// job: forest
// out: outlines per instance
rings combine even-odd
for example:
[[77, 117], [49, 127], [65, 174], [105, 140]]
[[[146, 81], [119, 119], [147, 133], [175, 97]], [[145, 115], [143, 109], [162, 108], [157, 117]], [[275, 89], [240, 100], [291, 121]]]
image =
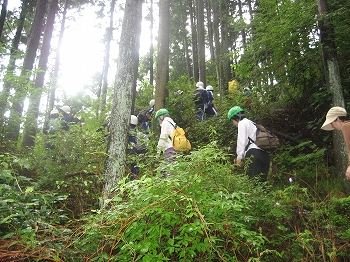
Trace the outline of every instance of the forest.
[[[350, 2], [346, 0], [177, 0], [18, 0], [18, 6], [9, 8], [12, 0], [1, 0], [0, 21], [0, 261], [237, 261], [256, 262], [315, 261], [350, 262], [350, 182], [344, 178], [348, 160], [348, 152], [341, 132], [320, 130], [328, 110], [335, 105], [350, 110], [350, 39]], [[247, 117], [269, 129], [280, 140], [280, 146], [269, 154], [271, 161], [267, 182], [261, 182], [246, 175], [247, 163], [236, 165], [237, 128], [228, 121], [228, 111], [235, 106], [243, 108]], [[96, 25], [87, 32], [103, 46], [103, 52], [96, 51], [101, 63], [84, 88], [69, 94], [62, 83], [66, 48], [62, 48], [69, 28], [84, 18], [84, 10], [94, 10], [91, 19]], [[166, 108], [174, 122], [184, 129], [192, 147], [189, 152], [179, 152], [173, 162], [166, 162], [157, 147], [161, 129], [155, 118], [155, 111]], [[146, 144], [141, 154], [129, 154], [128, 141], [132, 122], [139, 112], [150, 107], [152, 99], [154, 107]], [[213, 89], [217, 115], [197, 122], [193, 94], [199, 81]], [[70, 117], [75, 124], [66, 127], [61, 124], [46, 126], [52, 114], [60, 118]], [[138, 123], [135, 130], [142, 134], [142, 124]], [[97, 66], [86, 63], [87, 68]], [[138, 169], [133, 175], [131, 167]], [[78, 75], [79, 68], [71, 73]]]

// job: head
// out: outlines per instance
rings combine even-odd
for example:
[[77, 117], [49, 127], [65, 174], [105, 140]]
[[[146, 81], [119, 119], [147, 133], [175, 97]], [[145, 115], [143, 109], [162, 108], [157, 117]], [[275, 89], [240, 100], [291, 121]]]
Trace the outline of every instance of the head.
[[138, 123], [138, 119], [135, 115], [131, 115], [130, 122], [130, 126], [134, 128], [135, 127], [136, 127]]
[[196, 83], [196, 88], [200, 88], [204, 89], [204, 83], [200, 81]]
[[149, 104], [151, 108], [152, 107], [155, 105], [155, 99], [151, 99], [153, 100], [150, 100]]
[[161, 125], [165, 117], [170, 117], [169, 112], [167, 109], [163, 108], [161, 109], [159, 109], [156, 113], [155, 118], [157, 122]]
[[64, 113], [69, 114], [71, 113], [71, 108], [69, 106], [65, 105], [60, 108]]
[[347, 113], [345, 109], [341, 107], [332, 107], [327, 113], [325, 122], [323, 124], [321, 128], [321, 129], [329, 131], [335, 129], [339, 130], [341, 127], [341, 123], [345, 120]]
[[245, 118], [244, 110], [240, 107], [239, 106], [235, 106], [231, 108], [228, 113], [228, 118], [229, 122], [231, 122], [236, 126], [237, 126], [239, 121]]
[[50, 116], [52, 118], [57, 118], [59, 115], [59, 111], [57, 109], [53, 109], [52, 111], [51, 109]]
[[213, 91], [214, 90], [212, 86], [210, 85], [206, 87], [206, 90], [209, 91]]

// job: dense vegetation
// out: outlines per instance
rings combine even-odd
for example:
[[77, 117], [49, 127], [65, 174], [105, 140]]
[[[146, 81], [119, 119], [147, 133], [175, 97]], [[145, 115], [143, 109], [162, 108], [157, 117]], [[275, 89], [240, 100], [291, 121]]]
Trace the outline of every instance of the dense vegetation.
[[[64, 101], [74, 105], [84, 123], [82, 127], [74, 126], [67, 132], [58, 132], [52, 138], [37, 131], [34, 147], [22, 147], [23, 134], [15, 141], [5, 139], [5, 133], [1, 133], [0, 170], [0, 261], [277, 261], [350, 261], [350, 205], [349, 188], [335, 168], [331, 134], [319, 129], [332, 100], [325, 79], [315, 17], [317, 7], [314, 1], [259, 1], [251, 29], [255, 31], [244, 47], [244, 53], [230, 52], [233, 76], [241, 83], [238, 91], [230, 93], [225, 90], [217, 98], [219, 115], [200, 123], [195, 122], [192, 94], [195, 84], [185, 71], [181, 47], [175, 29], [171, 28], [171, 66], [165, 105], [174, 120], [185, 129], [194, 149], [189, 154], [181, 155], [171, 165], [164, 163], [157, 153], [158, 126], [154, 122], [147, 153], [129, 158], [128, 161], [137, 161], [141, 176], [131, 182], [127, 171], [114, 190], [114, 197], [103, 202], [104, 173], [108, 136], [99, 128], [107, 119], [104, 114], [96, 116], [101, 100], [82, 94]], [[272, 164], [267, 185], [247, 179], [243, 168], [235, 165], [236, 129], [227, 122], [226, 113], [234, 104], [244, 107], [248, 117], [266, 125], [279, 136], [283, 146], [271, 154]], [[349, 3], [345, 1], [329, 1], [330, 18], [334, 26], [334, 34], [345, 101], [349, 98], [347, 73], [349, 69], [349, 29], [344, 22], [349, 20]], [[147, 71], [141, 62], [139, 72], [142, 82], [136, 96], [134, 111], [145, 108], [153, 94], [154, 88], [145, 77]], [[206, 79], [209, 85], [218, 82], [214, 60], [206, 62]], [[244, 22], [227, 20], [231, 23], [230, 33], [241, 32]], [[244, 87], [258, 86], [248, 97], [244, 95]], [[163, 178], [160, 171], [168, 168], [173, 177]], [[52, 140], [53, 150], [44, 150], [47, 139]], [[15, 83], [20, 77], [6, 76]], [[221, 1], [231, 6], [235, 1]], [[171, 19], [179, 19], [178, 12]], [[176, 94], [177, 89], [184, 92], [180, 95]], [[8, 132], [4, 124], [1, 129]], [[108, 110], [111, 103], [107, 101]]]

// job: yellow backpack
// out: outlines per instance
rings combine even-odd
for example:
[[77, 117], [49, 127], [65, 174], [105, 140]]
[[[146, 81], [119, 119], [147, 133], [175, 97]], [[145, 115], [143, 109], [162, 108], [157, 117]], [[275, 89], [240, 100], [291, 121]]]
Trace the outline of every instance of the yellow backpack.
[[171, 137], [169, 136], [170, 140], [171, 139], [173, 146], [173, 148], [177, 151], [183, 151], [187, 153], [188, 152], [191, 150], [191, 144], [189, 140], [187, 138], [183, 129], [183, 128], [177, 126], [176, 124], [174, 125], [169, 121], [167, 121], [173, 125], [175, 129], [174, 130], [172, 133]]

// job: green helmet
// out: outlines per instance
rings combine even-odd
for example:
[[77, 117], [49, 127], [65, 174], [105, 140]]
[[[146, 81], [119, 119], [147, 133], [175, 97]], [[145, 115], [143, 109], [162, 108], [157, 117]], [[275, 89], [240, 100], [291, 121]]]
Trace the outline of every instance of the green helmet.
[[231, 108], [228, 113], [228, 118], [229, 122], [231, 121], [232, 117], [233, 117], [237, 114], [244, 111], [241, 107], [237, 106], [235, 106]]
[[156, 112], [155, 119], [156, 119], [160, 116], [165, 114], [169, 114], [169, 111], [167, 109], [163, 108], [161, 109], [160, 109]]

